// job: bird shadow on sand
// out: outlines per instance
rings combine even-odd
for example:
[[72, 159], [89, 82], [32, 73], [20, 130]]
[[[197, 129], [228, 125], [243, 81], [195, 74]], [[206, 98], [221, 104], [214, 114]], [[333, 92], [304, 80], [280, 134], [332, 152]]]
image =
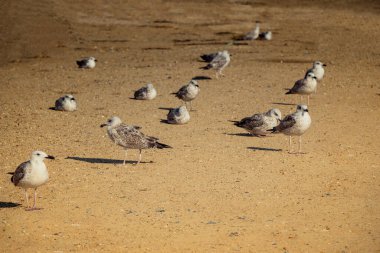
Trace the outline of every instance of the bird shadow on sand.
[[[95, 164], [93, 163], [104, 164], [123, 164], [124, 161], [122, 160], [111, 159], [103, 158], [96, 158], [78, 157], [66, 157], [66, 159], [68, 159], [80, 161]], [[126, 160], [126, 164], [134, 164], [138, 161]], [[152, 163], [152, 161], [148, 162], [144, 162], [142, 161], [139, 163]]]
[[230, 136], [234, 136], [247, 137], [256, 137], [258, 136], [252, 135], [249, 133], [223, 133]]
[[20, 206], [22, 204], [10, 202], [4, 202], [0, 201], [0, 209], [3, 208], [12, 208]]
[[279, 152], [283, 150], [281, 149], [268, 148], [262, 147], [247, 147], [247, 149], [250, 149], [256, 151], [266, 151]]
[[211, 80], [212, 78], [208, 76], [196, 76], [191, 79], [193, 80]]
[[274, 102], [271, 104], [280, 105], [290, 105], [294, 106], [298, 104], [292, 103], [288, 103], [278, 102]]
[[169, 111], [175, 108], [165, 107], [159, 107], [158, 109], [163, 110], [167, 110]]
[[160, 123], [167, 124], [173, 125], [169, 123], [168, 120], [162, 119], [161, 118]]

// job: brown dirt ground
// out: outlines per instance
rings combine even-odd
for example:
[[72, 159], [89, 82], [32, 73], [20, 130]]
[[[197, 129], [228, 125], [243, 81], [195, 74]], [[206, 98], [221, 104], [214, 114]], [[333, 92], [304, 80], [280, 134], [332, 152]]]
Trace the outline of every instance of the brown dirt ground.
[[[375, 1], [312, 1], [222, 1], [87, 1], [7, 0], [0, 3], [0, 84], [1, 128], [0, 163], [0, 251], [5, 252], [92, 252], [96, 251], [130, 252], [380, 252], [379, 156], [380, 108], [380, 3]], [[265, 139], [238, 135], [245, 132], [228, 122], [277, 106], [285, 114], [294, 110], [294, 106], [273, 104], [297, 102], [297, 97], [284, 96], [284, 88], [291, 86], [317, 58], [327, 63], [325, 79], [311, 100], [312, 127], [303, 138], [306, 155], [287, 154], [287, 138], [281, 134]], [[198, 68], [204, 65], [197, 60], [198, 55], [227, 48], [233, 55], [231, 64], [225, 71], [226, 77], [219, 80], [200, 81], [201, 91], [189, 124], [177, 126], [160, 123], [167, 111], [157, 108], [178, 106], [181, 102], [169, 94], [197, 75], [214, 75]], [[173, 150], [150, 150], [143, 153], [144, 163], [138, 166], [116, 164], [125, 156], [122, 149], [113, 145], [99, 126], [111, 115], [118, 115], [128, 123], [142, 126], [144, 133], [159, 137], [161, 141], [173, 146]], [[47, 161], [50, 177], [48, 184], [40, 188], [38, 202], [43, 210], [31, 212], [24, 211], [23, 191], [13, 186], [7, 173], [13, 170], [37, 148], [57, 157], [56, 161]], [[274, 40], [268, 42], [254, 41], [244, 45], [231, 45], [231, 36], [249, 31], [256, 19], [261, 20], [263, 29], [269, 28], [274, 31]], [[79, 101], [79, 112], [63, 113], [49, 110], [56, 98], [66, 93], [73, 93]], [[156, 100], [144, 102], [129, 99], [135, 89], [152, 81], [160, 92]], [[89, 71], [76, 68], [75, 59], [91, 55], [99, 59], [97, 67]], [[138, 152], [130, 150], [129, 159], [136, 160]]]

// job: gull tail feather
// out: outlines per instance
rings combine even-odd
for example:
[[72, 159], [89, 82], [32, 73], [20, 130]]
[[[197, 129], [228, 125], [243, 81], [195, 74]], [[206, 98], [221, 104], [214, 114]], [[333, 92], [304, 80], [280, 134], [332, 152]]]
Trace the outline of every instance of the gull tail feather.
[[166, 144], [160, 143], [161, 142], [156, 142], [156, 148], [161, 149], [168, 148], [172, 148], [172, 147]]

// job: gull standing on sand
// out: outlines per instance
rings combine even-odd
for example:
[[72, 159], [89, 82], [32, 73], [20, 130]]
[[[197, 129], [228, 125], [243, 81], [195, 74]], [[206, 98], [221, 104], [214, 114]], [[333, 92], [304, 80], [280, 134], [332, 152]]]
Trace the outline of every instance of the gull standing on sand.
[[244, 36], [244, 40], [255, 40], [259, 38], [260, 32], [260, 21], [256, 21], [256, 25], [254, 29]]
[[301, 79], [295, 82], [294, 86], [287, 92], [285, 93], [286, 95], [291, 94], [297, 94], [301, 95], [301, 103], [303, 95], [307, 95], [307, 103], [309, 106], [309, 98], [311, 94], [316, 92], [317, 88], [317, 79], [313, 72], [308, 72], [304, 79]]
[[206, 70], [211, 69], [211, 68], [216, 70], [216, 78], [218, 78], [220, 76], [224, 76], [224, 74], [222, 72], [225, 67], [227, 67], [230, 62], [230, 55], [228, 51], [225, 50], [221, 52], [217, 54], [217, 55], [207, 66], [200, 68]]
[[135, 90], [134, 97], [135, 99], [140, 100], [150, 100], [154, 99], [157, 95], [157, 92], [153, 85], [153, 84], [150, 83], [145, 86], [136, 91]]
[[178, 98], [184, 101], [185, 103], [186, 108], [187, 106], [187, 102], [191, 103], [190, 104], [189, 109], [191, 112], [192, 108], [192, 100], [194, 100], [196, 98], [200, 91], [200, 88], [197, 81], [195, 80], [191, 80], [188, 84], [183, 86], [176, 92], [170, 94], [173, 94]]
[[[27, 204], [27, 210], [37, 210], [36, 205], [37, 192], [37, 188], [47, 182], [49, 178], [48, 172], [45, 164], [43, 160], [46, 158], [49, 159], [54, 159], [54, 157], [47, 154], [41, 151], [34, 151], [31, 156], [30, 160], [22, 163], [18, 166], [14, 173], [9, 173], [13, 175], [11, 180], [14, 185], [23, 188], [25, 191], [25, 196]], [[27, 190], [32, 187], [34, 190], [34, 203], [32, 208], [29, 208], [29, 199]]]
[[249, 132], [251, 134], [258, 137], [265, 136], [270, 132], [267, 131], [272, 129], [278, 125], [281, 119], [281, 112], [279, 109], [275, 108], [263, 113], [255, 114], [250, 117], [243, 118], [242, 120], [238, 121], [234, 121], [234, 125], [243, 128]]
[[129, 125], [123, 123], [119, 117], [113, 116], [115, 117], [110, 118], [106, 123], [101, 125], [100, 127], [104, 127], [107, 126], [107, 133], [109, 137], [115, 144], [120, 146], [125, 149], [125, 158], [122, 165], [125, 165], [127, 157], [127, 149], [139, 149], [139, 158], [136, 164], [140, 163], [142, 155], [142, 149], [156, 148], [160, 149], [167, 148], [171, 148], [170, 146], [162, 143], [158, 142], [158, 138], [147, 136], [140, 132], [141, 127], [137, 126]]
[[190, 119], [190, 115], [185, 105], [184, 105], [177, 108], [170, 109], [169, 113], [167, 115], [167, 122], [171, 124], [186, 124]]
[[309, 128], [311, 124], [311, 120], [310, 116], [308, 112], [308, 107], [305, 105], [298, 105], [296, 112], [286, 116], [280, 123], [279, 125], [268, 131], [274, 132], [279, 132], [289, 136], [289, 153], [293, 152], [292, 151], [292, 136], [299, 136], [299, 146], [298, 153], [301, 153], [301, 137]]
[[[73, 96], [73, 95], [68, 94], [56, 100], [54, 109], [56, 110], [63, 111], [67, 111], [71, 112], [77, 110], [77, 104], [76, 100]], [[52, 109], [54, 108], [49, 108]]]
[[314, 73], [315, 76], [318, 81], [322, 81], [325, 72], [323, 67], [328, 66], [319, 61], [315, 61], [313, 64], [313, 67], [307, 70], [305, 76], [306, 77], [310, 72]]
[[79, 68], [83, 68], [90, 69], [94, 68], [96, 65], [97, 59], [94, 57], [86, 57], [88, 58], [84, 58], [80, 60], [77, 60], [76, 62]]

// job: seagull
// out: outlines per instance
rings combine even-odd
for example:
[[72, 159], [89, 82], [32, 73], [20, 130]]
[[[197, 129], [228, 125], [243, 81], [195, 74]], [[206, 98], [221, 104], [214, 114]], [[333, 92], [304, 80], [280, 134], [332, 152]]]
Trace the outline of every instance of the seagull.
[[259, 38], [263, 40], [271, 40], [272, 38], [272, 32], [270, 31], [265, 31], [267, 32], [263, 32], [259, 34]]
[[221, 54], [221, 52], [215, 52], [217, 53], [205, 54], [204, 54], [200, 56], [202, 60], [204, 60], [206, 62], [210, 62], [219, 54]]
[[314, 73], [314, 74], [318, 81], [322, 81], [322, 80], [324, 76], [324, 72], [325, 72], [323, 67], [328, 66], [319, 61], [315, 61], [313, 64], [313, 67], [307, 70], [305, 76], [307, 76], [310, 72]]
[[61, 97], [55, 101], [55, 105], [54, 109], [56, 110], [63, 111], [67, 111], [71, 112], [77, 110], [77, 104], [76, 100], [73, 96], [73, 95], [68, 94]]
[[259, 38], [260, 30], [260, 21], [256, 21], [256, 25], [254, 29], [244, 36], [244, 40], [255, 40]]
[[167, 122], [171, 124], [183, 124], [187, 123], [190, 119], [190, 115], [185, 105], [184, 105], [177, 108], [170, 109], [169, 113], [167, 115]]
[[186, 108], [187, 106], [187, 102], [191, 103], [190, 104], [190, 111], [192, 110], [192, 106], [191, 101], [195, 99], [199, 93], [200, 92], [200, 88], [197, 81], [195, 80], [191, 80], [188, 84], [181, 87], [177, 92], [171, 93], [172, 94], [173, 94], [178, 98], [184, 101], [185, 103]]
[[278, 125], [281, 119], [281, 112], [279, 109], [275, 108], [263, 113], [255, 114], [249, 117], [243, 118], [242, 120], [234, 122], [234, 125], [243, 128], [249, 132], [251, 134], [258, 137], [265, 136], [268, 134], [268, 130], [272, 129]]
[[[25, 196], [27, 204], [27, 210], [29, 211], [33, 210], [37, 210], [36, 205], [37, 192], [37, 188], [47, 182], [49, 178], [48, 172], [45, 164], [43, 160], [46, 158], [49, 159], [54, 159], [54, 157], [47, 154], [41, 151], [33, 151], [30, 160], [22, 163], [18, 166], [14, 173], [9, 173], [13, 175], [11, 181], [15, 186], [19, 186], [25, 190]], [[29, 208], [29, 201], [27, 189], [34, 188], [34, 203], [32, 208]]]
[[79, 68], [91, 68], [91, 69], [95, 67], [96, 65], [97, 59], [94, 57], [86, 57], [88, 58], [84, 58], [80, 60], [77, 60], [76, 62]]
[[125, 158], [123, 164], [125, 166], [127, 155], [127, 149], [139, 149], [140, 152], [138, 161], [136, 164], [140, 163], [142, 155], [142, 149], [155, 148], [161, 149], [166, 148], [171, 148], [170, 146], [162, 143], [158, 142], [158, 138], [147, 136], [140, 132], [141, 127], [137, 126], [129, 125], [123, 123], [119, 117], [115, 116], [111, 118], [105, 123], [99, 127], [103, 127], [107, 126], [107, 133], [110, 139], [116, 144], [124, 148], [125, 150]]
[[307, 95], [307, 103], [309, 106], [309, 98], [311, 94], [316, 92], [317, 86], [317, 79], [313, 72], [308, 72], [304, 79], [301, 79], [295, 82], [294, 86], [287, 92], [284, 94], [297, 94], [301, 95], [301, 103], [302, 101], [302, 97], [303, 95]]
[[289, 135], [289, 153], [293, 152], [292, 151], [292, 136], [299, 136], [299, 146], [298, 153], [301, 153], [301, 137], [309, 128], [311, 124], [311, 120], [310, 116], [308, 112], [308, 107], [305, 105], [297, 105], [297, 107], [296, 112], [286, 116], [280, 123], [279, 125], [268, 131], [275, 132], [280, 132], [286, 135]]
[[217, 55], [207, 66], [200, 68], [207, 70], [212, 68], [213, 69], [217, 70], [216, 74], [216, 78], [218, 78], [220, 75], [223, 76], [225, 75], [222, 72], [225, 67], [230, 63], [230, 55], [228, 51], [225, 50], [221, 52], [217, 54]]
[[149, 83], [144, 87], [140, 88], [139, 90], [135, 91], [134, 96], [135, 99], [142, 100], [150, 100], [154, 99], [157, 95], [157, 92], [153, 85], [154, 84]]

